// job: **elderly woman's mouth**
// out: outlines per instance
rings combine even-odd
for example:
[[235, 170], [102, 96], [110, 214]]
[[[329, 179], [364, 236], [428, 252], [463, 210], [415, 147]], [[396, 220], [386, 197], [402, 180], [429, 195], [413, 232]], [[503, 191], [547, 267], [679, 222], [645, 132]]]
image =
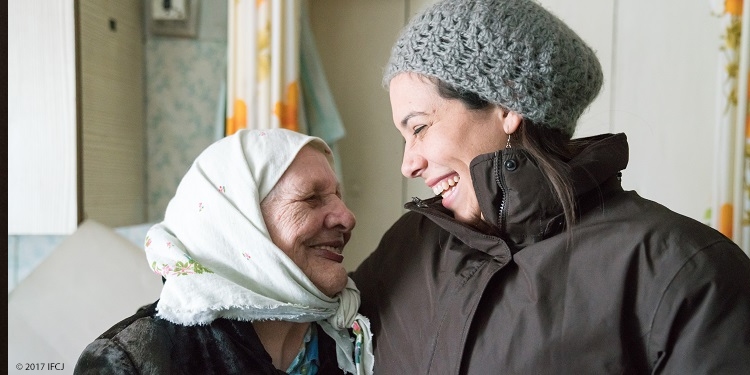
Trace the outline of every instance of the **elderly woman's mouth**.
[[313, 248], [319, 256], [334, 261], [338, 263], [342, 262], [344, 258], [341, 254], [343, 249], [340, 247], [336, 247], [324, 245], [320, 245], [318, 246], [313, 246]]

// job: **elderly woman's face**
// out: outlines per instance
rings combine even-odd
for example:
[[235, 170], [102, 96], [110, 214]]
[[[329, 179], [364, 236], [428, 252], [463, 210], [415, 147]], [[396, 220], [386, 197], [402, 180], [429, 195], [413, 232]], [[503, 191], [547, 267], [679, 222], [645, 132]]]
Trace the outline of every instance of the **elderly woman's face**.
[[272, 241], [294, 261], [320, 290], [331, 297], [344, 289], [348, 280], [347, 272], [341, 263], [343, 259], [342, 252], [351, 235], [351, 231], [355, 225], [355, 217], [342, 201], [338, 182], [335, 174], [323, 153], [309, 146], [304, 146], [269, 194], [261, 203], [261, 210]]
[[441, 97], [438, 93], [435, 85], [415, 74], [403, 73], [393, 78], [390, 83], [390, 96], [394, 124], [405, 140], [402, 174], [409, 178], [421, 177], [432, 190], [443, 197], [442, 202], [443, 206], [452, 211], [457, 220], [470, 224], [481, 225], [481, 213], [469, 169], [471, 161], [478, 155], [493, 152], [504, 147], [508, 137], [503, 128], [503, 112], [498, 106], [488, 110], [469, 110], [458, 100], [449, 100]]

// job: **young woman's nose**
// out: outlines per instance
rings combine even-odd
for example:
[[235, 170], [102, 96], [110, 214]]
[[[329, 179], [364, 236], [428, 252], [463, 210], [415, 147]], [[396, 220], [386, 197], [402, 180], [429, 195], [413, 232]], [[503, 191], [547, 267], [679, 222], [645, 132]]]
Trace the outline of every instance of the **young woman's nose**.
[[404, 154], [401, 169], [403, 175], [408, 178], [415, 178], [421, 176], [423, 171], [426, 166], [426, 160], [418, 154], [412, 150], [411, 151], [407, 146], [404, 150]]

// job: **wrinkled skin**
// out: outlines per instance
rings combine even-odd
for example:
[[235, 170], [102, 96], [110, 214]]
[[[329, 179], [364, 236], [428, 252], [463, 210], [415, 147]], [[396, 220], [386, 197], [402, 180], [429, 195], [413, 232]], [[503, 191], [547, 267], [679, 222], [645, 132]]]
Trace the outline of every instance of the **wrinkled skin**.
[[356, 221], [354, 216], [343, 202], [338, 181], [333, 170], [322, 152], [310, 146], [304, 146], [269, 194], [261, 203], [261, 210], [272, 241], [297, 264], [308, 277], [322, 292], [331, 297], [343, 290], [348, 280], [347, 272], [342, 264], [344, 247], [349, 240]]

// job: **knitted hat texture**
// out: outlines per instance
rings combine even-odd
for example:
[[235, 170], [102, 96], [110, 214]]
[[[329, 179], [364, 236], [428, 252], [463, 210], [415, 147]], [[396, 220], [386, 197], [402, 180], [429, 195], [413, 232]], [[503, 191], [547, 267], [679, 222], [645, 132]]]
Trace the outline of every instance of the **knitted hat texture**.
[[570, 136], [574, 133], [577, 120], [598, 94], [603, 80], [601, 66], [593, 50], [572, 30], [558, 18], [533, 0], [444, 0], [430, 6], [414, 17], [402, 31], [393, 48], [383, 79], [384, 86], [388, 87], [392, 78], [401, 72], [412, 72], [436, 78], [451, 85], [461, 91], [473, 92], [488, 101], [516, 112], [542, 126], [559, 129]]

